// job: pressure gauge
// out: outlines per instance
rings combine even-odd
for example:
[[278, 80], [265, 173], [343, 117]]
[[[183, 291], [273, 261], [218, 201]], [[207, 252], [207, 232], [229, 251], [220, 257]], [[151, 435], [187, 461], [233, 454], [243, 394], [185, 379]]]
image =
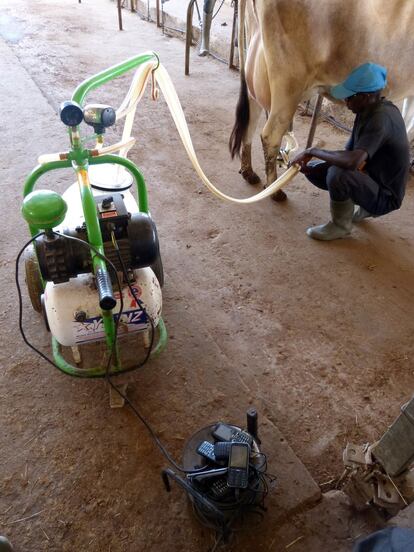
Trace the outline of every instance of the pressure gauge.
[[79, 104], [73, 101], [64, 101], [60, 106], [59, 112], [61, 120], [65, 125], [71, 127], [78, 126], [83, 120], [83, 113], [82, 109]]

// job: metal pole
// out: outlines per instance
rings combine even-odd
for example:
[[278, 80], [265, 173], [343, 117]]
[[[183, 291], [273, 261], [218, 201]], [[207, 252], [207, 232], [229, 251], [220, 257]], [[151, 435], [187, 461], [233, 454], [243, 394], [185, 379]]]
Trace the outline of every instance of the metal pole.
[[119, 30], [121, 31], [123, 30], [122, 21], [121, 1], [122, 0], [117, 0], [118, 18], [119, 26]]
[[230, 51], [229, 60], [229, 68], [231, 69], [235, 67], [233, 63], [234, 57], [235, 40], [236, 36], [236, 30], [238, 15], [238, 0], [234, 0], [234, 4], [233, 21], [231, 37]]
[[318, 118], [321, 108], [323, 101], [323, 96], [319, 94], [318, 95], [317, 100], [315, 106], [311, 121], [311, 124], [308, 136], [306, 145], [306, 149], [311, 147], [314, 139]]
[[157, 27], [161, 27], [160, 16], [160, 0], [156, 0], [156, 17]]
[[186, 35], [185, 58], [185, 75], [189, 75], [190, 52], [190, 48], [192, 41], [192, 29], [193, 11], [195, 0], [190, 0], [187, 11], [187, 18]]

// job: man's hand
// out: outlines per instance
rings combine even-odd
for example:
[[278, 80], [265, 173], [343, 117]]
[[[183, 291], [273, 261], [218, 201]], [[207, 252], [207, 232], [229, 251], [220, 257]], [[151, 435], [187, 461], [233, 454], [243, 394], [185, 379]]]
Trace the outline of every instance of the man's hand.
[[290, 166], [297, 164], [300, 166], [300, 169], [305, 175], [307, 171], [307, 163], [312, 159], [313, 155], [311, 152], [311, 148], [305, 150], [299, 154], [290, 162]]
[[298, 164], [300, 167], [301, 172], [307, 175], [311, 174], [314, 170], [314, 166], [308, 166], [309, 161], [314, 158], [324, 161], [331, 166], [333, 165], [344, 169], [353, 171], [358, 169], [360, 170], [361, 165], [368, 159], [368, 155], [366, 151], [361, 149], [353, 150], [349, 150], [333, 151], [316, 148], [310, 148], [305, 150], [292, 160], [291, 165]]

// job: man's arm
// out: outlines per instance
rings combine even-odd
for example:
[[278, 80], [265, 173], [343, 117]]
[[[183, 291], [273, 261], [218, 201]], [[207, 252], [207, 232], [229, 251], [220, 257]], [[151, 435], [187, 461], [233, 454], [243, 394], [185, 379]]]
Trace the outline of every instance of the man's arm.
[[361, 168], [364, 164], [368, 157], [367, 152], [361, 149], [352, 150], [332, 151], [315, 148], [310, 148], [305, 150], [292, 160], [291, 164], [299, 164], [302, 170], [306, 171], [306, 164], [314, 157], [320, 159], [338, 167], [348, 170], [356, 170]]

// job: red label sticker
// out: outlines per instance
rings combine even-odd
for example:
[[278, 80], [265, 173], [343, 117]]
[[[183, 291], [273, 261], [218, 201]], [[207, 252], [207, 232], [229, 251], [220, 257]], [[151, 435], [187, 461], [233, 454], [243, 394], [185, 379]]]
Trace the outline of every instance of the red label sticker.
[[117, 216], [117, 211], [104, 211], [106, 212], [102, 212], [101, 215], [102, 218], [110, 218], [114, 216]]

